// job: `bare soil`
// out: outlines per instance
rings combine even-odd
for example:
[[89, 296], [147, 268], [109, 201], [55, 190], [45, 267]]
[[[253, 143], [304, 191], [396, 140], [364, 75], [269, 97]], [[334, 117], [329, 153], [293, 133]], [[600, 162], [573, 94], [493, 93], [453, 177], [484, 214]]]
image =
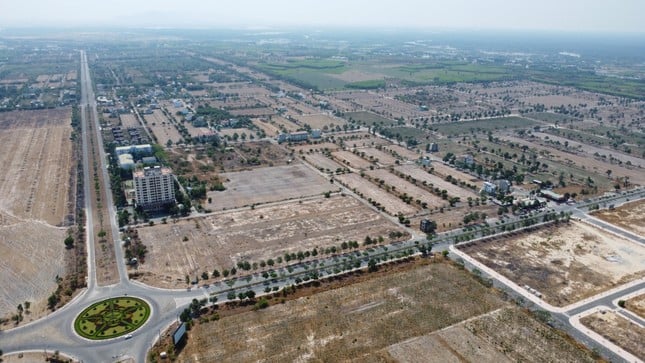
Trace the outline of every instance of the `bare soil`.
[[620, 347], [633, 354], [641, 360], [645, 359], [645, 344], [643, 344], [643, 337], [645, 337], [645, 328], [638, 325], [632, 322], [613, 311], [607, 311], [603, 313], [599, 312], [580, 318], [581, 323], [598, 333]]
[[527, 285], [541, 293], [544, 300], [555, 306], [565, 306], [623, 284], [645, 276], [645, 247], [581, 222], [574, 222], [559, 226], [553, 226], [531, 234], [502, 240], [483, 242], [462, 247], [464, 251], [521, 286]]
[[75, 184], [73, 153], [70, 137], [72, 129], [70, 124], [71, 110], [68, 108], [0, 113], [0, 164], [3, 170], [0, 181], [0, 256], [3, 256], [0, 262], [0, 317], [4, 318], [17, 312], [17, 305], [30, 301], [30, 314], [23, 314], [25, 323], [46, 314], [46, 299], [57, 287], [56, 276], [64, 277], [66, 272], [64, 240], [68, 226], [74, 221], [74, 193], [70, 191]]
[[460, 198], [462, 202], [467, 201], [468, 196], [474, 199], [480, 197], [474, 191], [457, 186], [434, 174], [430, 174], [425, 170], [418, 166], [406, 165], [396, 167], [395, 170], [410, 176], [415, 179], [420, 183], [426, 182], [426, 185], [434, 188], [445, 189], [448, 193], [448, 195], [458, 197]]
[[338, 191], [339, 187], [322, 178], [317, 172], [300, 163], [290, 165], [262, 168], [245, 171], [219, 174], [227, 190], [207, 192], [212, 201], [206, 204], [206, 208], [214, 210], [220, 210], [299, 198], [317, 195], [330, 191]]
[[366, 179], [355, 173], [339, 175], [333, 177], [349, 189], [355, 192], [364, 199], [368, 201], [373, 201], [383, 207], [385, 212], [394, 216], [400, 212], [407, 216], [420, 210], [415, 205], [407, 204], [397, 197], [378, 187], [374, 184]]
[[626, 301], [625, 306], [626, 308], [636, 314], [645, 319], [645, 293], [640, 295], [632, 298]]
[[530, 361], [553, 362], [557, 361], [568, 362], [595, 362], [591, 352], [578, 344], [570, 338], [556, 332], [545, 324], [539, 322], [527, 312], [513, 307], [505, 307], [429, 334], [413, 338], [391, 346], [381, 351], [386, 361], [411, 362], [424, 363], [429, 357], [438, 362], [511, 362]]
[[245, 313], [223, 318], [218, 321], [197, 325], [191, 330], [187, 345], [178, 358], [179, 362], [198, 361], [255, 361], [259, 360], [282, 361], [350, 361], [375, 361], [378, 350], [407, 339], [434, 331], [474, 316], [480, 315], [504, 305], [502, 301], [465, 272], [461, 271], [449, 264], [438, 263], [424, 266], [408, 271], [393, 273], [337, 289], [271, 306], [267, 309]]
[[[381, 235], [386, 241], [390, 232], [404, 231], [352, 197], [335, 196], [330, 198], [318, 198], [297, 202], [291, 202], [261, 207], [214, 214], [204, 217], [139, 228], [138, 234], [148, 249], [146, 260], [139, 268], [139, 272], [143, 273], [146, 283], [163, 287], [185, 287], [185, 275], [200, 274], [204, 271], [222, 270], [234, 267], [239, 261], [258, 262], [271, 258], [275, 260], [287, 253], [339, 246], [342, 242], [354, 240], [361, 243], [367, 235], [375, 238]], [[405, 232], [403, 238], [409, 236]]]
[[625, 204], [613, 210], [607, 209], [593, 213], [593, 216], [620, 227], [642, 236], [645, 235], [645, 200], [641, 200]]
[[173, 144], [180, 143], [183, 138], [182, 137], [177, 129], [171, 121], [164, 115], [162, 110], [158, 109], [154, 109], [153, 114], [143, 115], [147, 125], [157, 139], [157, 143], [163, 146], [167, 144], [168, 140], [172, 141]]

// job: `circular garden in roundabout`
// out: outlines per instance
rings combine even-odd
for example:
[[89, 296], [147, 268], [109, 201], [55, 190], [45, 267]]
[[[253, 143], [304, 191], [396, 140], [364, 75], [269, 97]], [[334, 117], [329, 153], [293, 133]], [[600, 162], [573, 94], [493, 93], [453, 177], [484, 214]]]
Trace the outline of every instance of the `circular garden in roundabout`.
[[93, 340], [101, 340], [115, 338], [132, 332], [136, 330], [144, 324], [150, 316], [151, 310], [150, 305], [143, 300], [135, 297], [122, 296], [107, 299], [94, 303], [81, 312], [74, 321], [74, 328], [77, 334], [85, 338]]

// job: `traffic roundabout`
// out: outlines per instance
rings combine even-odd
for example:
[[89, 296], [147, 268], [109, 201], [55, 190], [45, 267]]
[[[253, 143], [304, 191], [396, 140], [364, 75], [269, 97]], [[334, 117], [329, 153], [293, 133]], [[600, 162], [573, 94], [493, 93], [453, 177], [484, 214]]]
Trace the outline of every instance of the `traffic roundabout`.
[[74, 329], [77, 334], [84, 338], [92, 340], [102, 340], [115, 338], [126, 335], [140, 328], [148, 319], [151, 313], [150, 305], [142, 299], [128, 296], [121, 296], [102, 300], [92, 304], [81, 312], [76, 318], [74, 322]]

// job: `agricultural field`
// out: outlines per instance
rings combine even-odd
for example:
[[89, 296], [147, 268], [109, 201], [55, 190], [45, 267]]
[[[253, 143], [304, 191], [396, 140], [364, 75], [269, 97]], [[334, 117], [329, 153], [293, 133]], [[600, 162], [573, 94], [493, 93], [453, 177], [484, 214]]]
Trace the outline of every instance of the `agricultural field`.
[[642, 236], [645, 235], [645, 200], [641, 200], [639, 201], [631, 202], [614, 209], [607, 209], [595, 212], [593, 216], [632, 232]]
[[639, 325], [623, 317], [619, 314], [613, 311], [607, 311], [603, 312], [596, 312], [590, 315], [581, 318], [580, 322], [601, 335], [610, 341], [642, 360], [645, 359], [645, 346], [643, 343], [643, 337], [645, 337], [645, 327]]
[[488, 313], [505, 305], [503, 301], [465, 272], [447, 263], [432, 263], [406, 271], [399, 271], [280, 304], [273, 304], [267, 309], [234, 315], [209, 323], [196, 325], [191, 331], [186, 347], [178, 358], [178, 362], [201, 361], [254, 361], [259, 360], [282, 361], [326, 360], [333, 361], [377, 361], [381, 350], [400, 342], [444, 328], [473, 317]]
[[555, 332], [548, 326], [538, 321], [528, 313], [517, 308], [504, 307], [426, 335], [415, 337], [388, 347], [379, 352], [387, 361], [418, 363], [426, 362], [429, 356], [433, 361], [448, 362], [501, 362], [537, 361], [552, 362], [558, 361], [567, 362], [596, 362], [590, 351], [580, 347], [575, 341]]
[[56, 289], [55, 276], [65, 276], [64, 248], [62, 242], [67, 234], [66, 228], [74, 219], [74, 185], [75, 179], [72, 145], [70, 138], [72, 131], [70, 109], [50, 109], [38, 111], [21, 111], [0, 113], [0, 161], [3, 171], [0, 181], [0, 192], [3, 196], [0, 206], [0, 253], [3, 257], [0, 266], [0, 317], [14, 313], [17, 305], [30, 300], [32, 314], [26, 317], [27, 320], [35, 319], [46, 311], [46, 297]]
[[614, 287], [645, 276], [645, 247], [614, 235], [582, 222], [573, 221], [566, 225], [551, 226], [528, 235], [467, 245], [460, 249], [513, 281], [520, 286], [528, 286], [540, 292], [545, 301], [555, 306], [566, 306]]
[[340, 188], [335, 186], [305, 165], [299, 163], [291, 165], [261, 168], [245, 171], [233, 172], [220, 174], [220, 178], [227, 190], [207, 192], [208, 197], [212, 199], [205, 207], [214, 210], [221, 210], [298, 198], [319, 195], [329, 191], [336, 191]]
[[364, 199], [373, 203], [376, 203], [383, 208], [386, 213], [395, 216], [400, 212], [407, 216], [420, 210], [415, 205], [407, 204], [400, 199], [384, 190], [379, 188], [374, 184], [361, 177], [361, 176], [355, 173], [350, 173], [333, 177], [349, 189], [354, 191]]
[[202, 217], [148, 227], [139, 228], [138, 233], [149, 252], [138, 271], [144, 274], [144, 281], [156, 286], [167, 287], [185, 287], [184, 276], [232, 268], [237, 262], [246, 261], [252, 263], [280, 257], [287, 253], [337, 246], [346, 241], [363, 241], [366, 236], [376, 237], [381, 236], [387, 240], [390, 233], [403, 230], [354, 198], [347, 196], [333, 196], [329, 198], [313, 198], [227, 212], [221, 212]]
[[176, 127], [168, 120], [161, 110], [155, 109], [152, 114], [143, 116], [146, 121], [147, 126], [156, 138], [158, 144], [165, 146], [170, 141], [174, 144], [180, 143], [183, 139]]
[[[426, 185], [443, 190], [445, 189], [448, 193], [448, 195], [458, 197], [463, 201], [466, 201], [468, 197], [474, 198], [479, 198], [479, 195], [471, 189], [462, 188], [449, 182], [442, 178], [430, 173], [418, 166], [413, 165], [395, 166], [395, 170], [416, 179], [420, 183], [426, 182]], [[432, 164], [433, 166], [437, 164]]]

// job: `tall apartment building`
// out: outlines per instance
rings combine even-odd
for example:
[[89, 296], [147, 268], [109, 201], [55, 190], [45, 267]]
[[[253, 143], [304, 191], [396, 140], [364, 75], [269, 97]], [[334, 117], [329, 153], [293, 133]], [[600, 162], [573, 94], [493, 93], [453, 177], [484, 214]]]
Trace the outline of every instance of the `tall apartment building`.
[[159, 209], [168, 204], [175, 202], [175, 198], [173, 176], [171, 169], [158, 166], [153, 167], [146, 167], [133, 173], [133, 177], [135, 189], [135, 196], [137, 205], [149, 210]]

